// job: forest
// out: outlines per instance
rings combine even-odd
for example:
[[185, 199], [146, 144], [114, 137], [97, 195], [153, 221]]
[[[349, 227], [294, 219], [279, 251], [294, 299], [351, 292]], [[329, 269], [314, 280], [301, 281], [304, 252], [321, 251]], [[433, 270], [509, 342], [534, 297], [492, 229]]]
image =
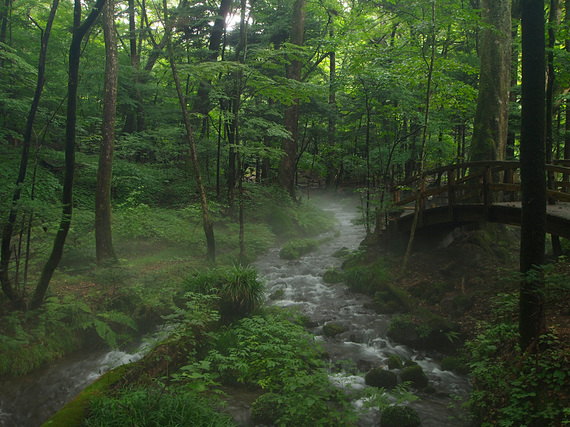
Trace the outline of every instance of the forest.
[[[549, 230], [546, 208], [570, 215], [570, 0], [161, 0], [2, 0], [0, 6], [0, 371], [0, 425], [339, 426], [560, 426], [570, 424], [570, 276], [568, 222], [560, 222], [560, 237]], [[39, 400], [16, 387], [75, 353], [128, 352], [148, 336], [159, 336], [137, 361], [98, 368], [100, 374], [45, 410]], [[446, 232], [421, 230], [424, 205], [437, 205], [433, 197], [419, 195], [428, 188], [445, 188], [451, 218], [456, 188], [470, 175], [475, 176], [485, 212], [484, 221], [461, 222]], [[504, 203], [516, 192], [520, 214], [515, 223], [490, 224], [489, 205]], [[394, 237], [389, 223], [407, 209], [411, 229]], [[70, 365], [61, 371], [65, 381], [74, 376]], [[401, 193], [411, 202], [405, 209], [400, 202]], [[487, 196], [493, 185], [502, 191]]]

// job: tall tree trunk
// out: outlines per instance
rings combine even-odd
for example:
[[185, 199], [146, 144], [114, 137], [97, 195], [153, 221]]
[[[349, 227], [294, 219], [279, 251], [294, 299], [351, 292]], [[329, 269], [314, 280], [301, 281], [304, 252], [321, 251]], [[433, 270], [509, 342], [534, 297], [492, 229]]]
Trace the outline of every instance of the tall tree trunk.
[[106, 0], [97, 0], [87, 18], [81, 24], [81, 0], [75, 0], [74, 13], [73, 34], [69, 54], [69, 71], [68, 84], [65, 156], [65, 171], [62, 198], [62, 215], [59, 228], [57, 232], [51, 253], [44, 266], [31, 303], [31, 308], [37, 308], [42, 304], [52, 276], [61, 258], [66, 238], [70, 227], [73, 208], [73, 189], [75, 166], [75, 156], [77, 109], [77, 94], [79, 78], [79, 70], [82, 40], [98, 17]]
[[508, 126], [508, 111], [511, 67], [511, 0], [481, 0], [482, 18], [489, 27], [483, 30], [481, 44], [481, 66], [479, 84], [479, 93], [474, 123], [470, 157], [471, 161], [482, 160], [503, 160], [505, 156]]
[[[35, 92], [27, 119], [22, 150], [20, 165], [14, 193], [12, 199], [12, 206], [8, 215], [8, 220], [3, 228], [0, 257], [0, 280], [3, 292], [10, 300], [15, 301], [19, 304], [18, 300], [23, 297], [13, 286], [9, 274], [9, 270], [11, 254], [11, 241], [18, 212], [17, 204], [21, 196], [22, 185], [26, 178], [32, 134], [35, 117], [43, 91], [44, 84], [46, 79], [45, 74], [47, 50], [49, 40], [53, 23], [60, 0], [53, 0], [52, 7], [44, 30], [41, 37], [41, 44], [38, 65], [38, 74]], [[7, 7], [11, 4], [7, 1]]]
[[[511, 57], [511, 68], [510, 87], [512, 88], [518, 86], [519, 68], [519, 56], [520, 52], [518, 44], [512, 42]], [[516, 40], [520, 23], [521, 13], [519, 0], [513, 0], [511, 8], [511, 40]], [[515, 160], [515, 142], [516, 138], [515, 127], [509, 124], [507, 134], [507, 141], [505, 157], [506, 160]], [[516, 91], [510, 91], [509, 98], [510, 105], [517, 101], [517, 95]], [[505, 174], [505, 179], [509, 179], [509, 174]]]
[[[290, 133], [292, 137], [283, 139], [282, 147], [284, 154], [280, 160], [278, 172], [278, 182], [280, 186], [286, 190], [293, 199], [295, 199], [295, 183], [296, 161], [296, 154], [298, 142], [299, 99], [294, 99], [293, 102], [285, 111], [284, 121], [285, 127]], [[305, 17], [307, 0], [295, 0], [293, 7], [291, 38], [291, 43], [299, 46], [303, 46]], [[287, 72], [287, 78], [299, 81], [301, 78], [302, 64], [300, 60], [295, 59], [290, 62]]]
[[116, 104], [118, 77], [118, 54], [114, 18], [114, 12], [115, 0], [108, 0], [103, 15], [103, 21], [106, 55], [106, 62], [104, 92], [102, 130], [102, 139], [100, 149], [95, 198], [95, 221], [96, 259], [99, 266], [117, 263], [117, 259], [112, 242], [111, 211], [111, 202], [110, 198], [115, 131]]
[[[550, 0], [549, 24], [548, 29], [548, 43], [547, 66], [546, 99], [546, 163], [552, 163], [553, 159], [554, 146], [553, 139], [553, 104], [555, 79], [554, 58], [554, 50], [556, 39], [556, 27], [559, 23], [559, 0]], [[559, 236], [555, 235], [551, 235], [551, 240], [553, 255], [557, 257], [562, 255], [562, 249]], [[555, 181], [554, 172], [549, 172], [547, 176], [547, 185], [549, 190], [554, 190]], [[549, 199], [548, 204], [555, 204], [555, 199]]]
[[[329, 53], [329, 99], [330, 113], [328, 124], [328, 139], [330, 150], [327, 160], [327, 169], [326, 186], [329, 190], [334, 184], [335, 176], [337, 172], [336, 158], [335, 151], [336, 115], [337, 111], [336, 100], [336, 53], [334, 47]], [[334, 43], [334, 21], [331, 12], [329, 12], [329, 16], [330, 28], [329, 33], [331, 41]]]
[[[436, 47], [436, 4], [434, 0], [432, 4], [432, 32], [430, 37], [431, 41], [431, 51], [428, 69], [424, 120], [422, 139], [422, 143], [420, 155], [420, 166], [419, 175], [421, 180], [423, 180], [422, 176], [424, 171], [425, 165], [426, 146], [430, 113], [431, 95], [431, 90], [434, 67]], [[407, 247], [404, 257], [401, 270], [405, 273], [414, 241], [416, 228], [418, 223], [422, 202], [420, 198], [421, 188], [418, 191], [418, 196], [415, 205], [414, 216]]]
[[[172, 43], [170, 39], [170, 34], [168, 34], [167, 44], [170, 64], [183, 116], [190, 151], [190, 155], [197, 185], [200, 196], [200, 200], [202, 209], [203, 227], [205, 233], [207, 248], [207, 258], [209, 262], [214, 263], [216, 254], [215, 249], [214, 224], [210, 217], [207, 199], [200, 172], [194, 136], [194, 132], [191, 125], [186, 101], [176, 65]], [[164, 22], [168, 22], [168, 16], [167, 1], [163, 0], [164, 16]]]
[[536, 267], [544, 264], [546, 211], [545, 146], [545, 43], [544, 0], [522, 0], [522, 88], [521, 139], [520, 150], [522, 206], [521, 225], [520, 269], [524, 276], [520, 288], [520, 304], [519, 327], [521, 348], [524, 352], [533, 342], [538, 344], [538, 339], [543, 329], [543, 281]]

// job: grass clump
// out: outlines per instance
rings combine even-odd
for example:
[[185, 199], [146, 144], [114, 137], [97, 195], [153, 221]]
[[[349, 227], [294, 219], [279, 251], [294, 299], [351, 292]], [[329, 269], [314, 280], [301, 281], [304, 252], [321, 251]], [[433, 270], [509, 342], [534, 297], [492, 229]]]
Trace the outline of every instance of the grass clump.
[[218, 299], [216, 303], [216, 308], [220, 315], [222, 323], [226, 324], [244, 317], [248, 315], [261, 305], [263, 298], [264, 286], [262, 282], [258, 279], [257, 272], [252, 266], [244, 267], [236, 264], [233, 268], [221, 267], [200, 272], [187, 278], [183, 285], [184, 291], [189, 292], [195, 292], [210, 295], [215, 295]]
[[120, 427], [128, 425], [145, 426], [163, 426], [167, 427], [190, 426], [202, 427], [211, 426], [222, 427], [235, 425], [230, 416], [216, 411], [211, 404], [202, 397], [191, 391], [180, 389], [125, 389], [115, 397], [103, 396], [93, 399], [90, 405], [90, 415], [82, 424], [87, 427], [103, 426], [114, 427]]

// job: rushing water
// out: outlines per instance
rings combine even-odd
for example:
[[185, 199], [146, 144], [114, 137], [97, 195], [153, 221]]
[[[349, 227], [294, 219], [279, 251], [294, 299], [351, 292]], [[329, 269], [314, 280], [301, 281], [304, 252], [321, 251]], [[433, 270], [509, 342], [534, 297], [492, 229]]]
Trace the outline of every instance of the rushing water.
[[85, 350], [66, 356], [55, 362], [45, 367], [23, 376], [4, 378], [0, 378], [0, 427], [33, 427], [40, 426], [51, 416], [80, 393], [86, 387], [104, 373], [115, 367], [138, 360], [143, 356], [160, 337], [164, 338], [164, 333], [159, 333], [151, 338], [143, 340], [131, 348], [124, 351], [118, 350]]
[[[266, 281], [268, 295], [283, 294], [280, 299], [271, 303], [285, 307], [295, 307], [311, 319], [309, 331], [316, 335], [331, 358], [332, 366], [341, 361], [348, 366], [344, 375], [331, 374], [331, 379], [343, 387], [350, 386], [352, 390], [364, 388], [364, 373], [372, 367], [384, 366], [390, 354], [396, 354], [404, 360], [411, 359], [417, 362], [424, 370], [435, 390], [432, 394], [417, 392], [420, 399], [410, 405], [420, 413], [423, 427], [460, 426], [469, 424], [461, 419], [461, 411], [457, 408], [458, 403], [468, 398], [471, 388], [467, 378], [442, 370], [440, 365], [441, 355], [434, 352], [419, 352], [405, 346], [391, 342], [386, 336], [390, 316], [377, 314], [372, 310], [363, 307], [369, 301], [368, 297], [350, 292], [345, 285], [323, 283], [323, 274], [332, 267], [339, 267], [342, 261], [332, 255], [343, 248], [355, 251], [365, 236], [363, 226], [355, 225], [354, 221], [357, 217], [354, 200], [323, 201], [324, 209], [331, 212], [338, 221], [337, 229], [321, 238], [331, 237], [314, 252], [294, 261], [279, 259], [279, 249], [275, 248], [259, 260], [256, 265], [262, 279]], [[332, 338], [323, 336], [322, 326], [330, 322], [342, 325], [346, 331]], [[379, 417], [378, 411], [372, 411], [360, 420], [362, 426], [378, 425]]]
[[[279, 258], [279, 248], [275, 248], [255, 262], [260, 276], [266, 283], [268, 296], [282, 290], [282, 298], [271, 303], [285, 307], [295, 307], [310, 318], [313, 326], [310, 330], [320, 340], [331, 359], [331, 366], [345, 360], [349, 367], [344, 374], [331, 373], [331, 379], [341, 387], [357, 390], [366, 387], [363, 374], [371, 367], [384, 365], [390, 354], [398, 354], [403, 360], [413, 359], [423, 368], [435, 389], [435, 394], [418, 393], [420, 400], [412, 403], [422, 418], [422, 427], [460, 426], [468, 424], [461, 420], [457, 402], [465, 401], [471, 389], [468, 379], [440, 369], [440, 355], [435, 353], [418, 352], [404, 346], [395, 344], [385, 337], [390, 317], [365, 308], [367, 297], [349, 292], [343, 284], [325, 284], [321, 277], [330, 268], [340, 266], [341, 260], [332, 256], [340, 249], [356, 250], [364, 237], [363, 227], [353, 224], [357, 216], [354, 200], [347, 199], [334, 201], [323, 201], [323, 207], [337, 218], [337, 229], [320, 237], [328, 239], [318, 250], [295, 261], [287, 261]], [[0, 426], [14, 426], [35, 427], [41, 424], [103, 373], [116, 366], [140, 359], [156, 339], [126, 351], [84, 351], [65, 357], [49, 366], [22, 377], [0, 379]], [[250, 391], [227, 390], [233, 395], [228, 409], [241, 424], [249, 425], [249, 406], [258, 394]], [[332, 338], [322, 336], [322, 328], [328, 321], [343, 325], [347, 331]], [[379, 415], [377, 411], [371, 411], [359, 421], [361, 426], [378, 425]]]

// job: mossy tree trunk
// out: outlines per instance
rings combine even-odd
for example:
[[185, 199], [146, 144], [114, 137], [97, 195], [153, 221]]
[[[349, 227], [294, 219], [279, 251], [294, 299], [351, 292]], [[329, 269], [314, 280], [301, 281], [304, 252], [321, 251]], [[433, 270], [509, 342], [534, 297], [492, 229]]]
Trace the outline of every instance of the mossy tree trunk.
[[103, 108], [102, 139], [100, 148], [95, 199], [95, 221], [96, 259], [99, 266], [118, 263], [112, 241], [111, 212], [111, 196], [110, 198], [113, 161], [118, 74], [118, 54], [114, 18], [114, 10], [115, 0], [108, 0], [103, 16], [103, 21], [106, 55], [106, 63]]
[[503, 160], [505, 156], [508, 127], [508, 113], [511, 66], [511, 0], [481, 0], [482, 19], [488, 26], [482, 31], [481, 46], [481, 66], [479, 82], [479, 92], [474, 123], [470, 157], [471, 161], [486, 160]]
[[[293, 199], [295, 199], [295, 187], [296, 161], [298, 142], [299, 99], [294, 99], [292, 104], [285, 111], [284, 121], [286, 129], [290, 132], [291, 136], [283, 139], [282, 146], [284, 153], [280, 160], [278, 171], [278, 182], [280, 186], [286, 190]], [[303, 45], [306, 10], [307, 0], [295, 0], [293, 7], [291, 34], [291, 43], [299, 46]], [[288, 67], [287, 74], [287, 78], [292, 80], [301, 81], [302, 62], [297, 59], [293, 59]]]

